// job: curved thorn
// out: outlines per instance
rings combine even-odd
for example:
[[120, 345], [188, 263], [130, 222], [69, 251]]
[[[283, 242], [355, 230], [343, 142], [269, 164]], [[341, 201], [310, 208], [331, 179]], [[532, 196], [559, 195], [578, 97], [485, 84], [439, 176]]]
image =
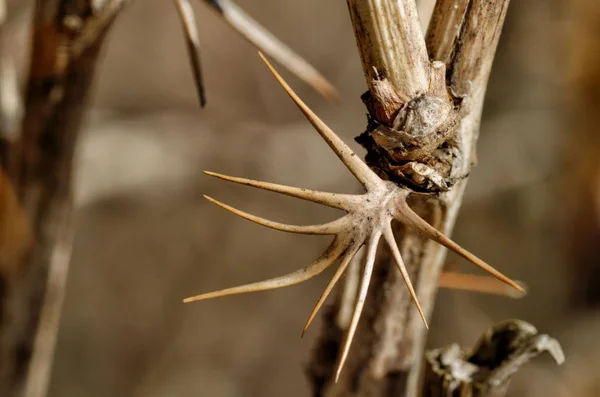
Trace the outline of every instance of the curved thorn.
[[266, 53], [291, 72], [318, 92], [330, 102], [334, 102], [339, 100], [339, 94], [333, 85], [320, 73], [310, 64], [253, 19], [234, 3], [229, 0], [203, 0], [211, 7], [235, 30], [243, 37], [257, 48]]
[[228, 176], [208, 171], [204, 171], [205, 174], [214, 177], [224, 180], [240, 184], [287, 195], [293, 197], [325, 205], [334, 208], [348, 211], [357, 201], [354, 195], [323, 192], [277, 184], [243, 178]]
[[390, 248], [391, 252], [405, 282], [414, 303], [421, 317], [424, 324], [427, 329], [429, 328], [423, 311], [421, 307], [407, 271], [401, 256], [399, 249], [395, 240], [391, 226], [388, 224], [384, 230], [384, 238]]
[[289, 286], [303, 282], [321, 273], [335, 262], [343, 252], [346, 247], [343, 241], [336, 238], [330, 245], [325, 252], [309, 265], [304, 268], [282, 276], [262, 281], [203, 294], [186, 298], [182, 301], [185, 303], [244, 293], [276, 289]]
[[189, 0], [174, 0], [175, 5], [181, 22], [184, 28], [188, 56], [191, 66], [201, 109], [205, 107], [206, 101], [205, 90], [203, 82], [200, 53], [200, 42], [193, 9], [190, 4]]
[[376, 231], [370, 238], [367, 247], [367, 251], [365, 259], [365, 265], [358, 296], [346, 338], [343, 346], [342, 351], [336, 371], [335, 380], [335, 384], [338, 381], [343, 367], [348, 355], [348, 353], [354, 337], [366, 298], [374, 264], [378, 243], [382, 232]]
[[[510, 288], [493, 277], [485, 276], [480, 276], [471, 274], [448, 272], [443, 272], [440, 276], [439, 283], [439, 287], [442, 288], [490, 294], [499, 295], [515, 299], [519, 299], [525, 296], [527, 292], [521, 293]], [[525, 289], [526, 289], [523, 282], [515, 281], [520, 285]]]
[[329, 223], [318, 225], [290, 225], [272, 221], [244, 212], [225, 204], [206, 195], [204, 196], [207, 200], [243, 218], [263, 226], [277, 230], [293, 233], [312, 235], [334, 235], [343, 230], [347, 222], [346, 217], [345, 216]]
[[362, 241], [354, 241], [347, 250], [343, 257], [341, 262], [316, 304], [309, 316], [309, 317], [304, 327], [301, 336], [302, 338], [321, 307], [336, 284], [339, 279], [346, 269], [349, 264], [364, 242]]
[[312, 125], [345, 165], [359, 181], [368, 189], [375, 186], [379, 182], [380, 178], [355, 154], [349, 146], [348, 146], [302, 101], [268, 61], [261, 52], [258, 53], [276, 79]]
[[424, 220], [418, 215], [405, 202], [398, 207], [399, 213], [396, 217], [396, 219], [449, 249], [463, 257], [472, 263], [501, 281], [509, 285], [520, 292], [525, 293], [525, 290], [518, 284], [482, 260], [463, 248], [447, 237]]

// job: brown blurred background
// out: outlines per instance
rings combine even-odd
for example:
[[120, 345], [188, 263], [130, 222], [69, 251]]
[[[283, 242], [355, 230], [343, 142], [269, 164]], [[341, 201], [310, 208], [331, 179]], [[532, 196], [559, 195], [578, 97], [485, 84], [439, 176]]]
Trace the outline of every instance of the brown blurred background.
[[[51, 385], [51, 397], [308, 396], [309, 390], [303, 371], [320, 324], [315, 324], [303, 341], [298, 335], [328, 276], [287, 289], [183, 305], [180, 299], [189, 295], [279, 275], [304, 265], [320, 252], [327, 240], [281, 233], [246, 222], [208, 203], [201, 194], [208, 194], [247, 211], [279, 220], [302, 223], [331, 219], [335, 214], [317, 206], [209, 179], [200, 172], [204, 170], [330, 191], [356, 192], [357, 185], [276, 84], [252, 48], [200, 2], [196, 3], [208, 102], [204, 111], [198, 108], [182, 32], [171, 1], [137, 0], [120, 16], [106, 46], [91, 109], [77, 156], [77, 233]], [[525, 299], [517, 300], [441, 290], [428, 343], [433, 348], [456, 342], [469, 347], [486, 328], [506, 318], [521, 318], [561, 341], [568, 362], [558, 369], [547, 357], [536, 360], [515, 377], [509, 396], [600, 397], [600, 380], [596, 379], [600, 362], [600, 246], [600, 177], [598, 125], [600, 118], [600, 4], [595, 0], [513, 0], [490, 81], [478, 149], [479, 164], [473, 171], [453, 238], [515, 279], [525, 280], [531, 292]], [[359, 97], [366, 89], [345, 2], [238, 0], [240, 6], [324, 73], [343, 94], [340, 104], [329, 104], [296, 79], [283, 72], [298, 93], [352, 146], [363, 153], [353, 139], [365, 127], [365, 110]], [[12, 1], [9, 46], [19, 57], [24, 71], [29, 2]], [[448, 259], [468, 272], [473, 269], [452, 255]]]

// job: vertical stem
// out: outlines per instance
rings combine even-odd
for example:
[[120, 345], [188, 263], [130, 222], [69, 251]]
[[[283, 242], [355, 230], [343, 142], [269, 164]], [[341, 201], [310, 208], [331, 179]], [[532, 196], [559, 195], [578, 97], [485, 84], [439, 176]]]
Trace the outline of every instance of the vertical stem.
[[[389, 256], [380, 254], [361, 321], [343, 376], [336, 385], [330, 381], [343, 327], [335, 323], [335, 313], [343, 303], [337, 302], [325, 320], [324, 331], [317, 343], [310, 371], [316, 396], [418, 396], [422, 388], [420, 379], [426, 336], [426, 331], [410, 301], [410, 297]], [[427, 37], [427, 49], [435, 61], [442, 61], [446, 70], [440, 77], [445, 81], [443, 91], [452, 94], [457, 119], [445, 143], [453, 145], [457, 154], [452, 166], [452, 175], [467, 175], [473, 162], [486, 86], [509, 0], [438, 0]], [[425, 43], [414, 10], [414, 1], [348, 1], [352, 20], [371, 96], [376, 97], [380, 85], [374, 83], [373, 66], [401, 93], [413, 100], [426, 87], [427, 70], [444, 70], [435, 63], [432, 68], [424, 53]], [[399, 226], [395, 229], [405, 265], [415, 284], [420, 304], [428, 317], [433, 310], [439, 277], [447, 250]], [[445, 234], [450, 235], [459, 210], [467, 179], [462, 179], [448, 192], [438, 194], [436, 199], [415, 198], [411, 205], [426, 220]], [[379, 113], [370, 111], [371, 116], [377, 123], [389, 125], [388, 120], [376, 119]], [[374, 145], [375, 149], [366, 156], [371, 158], [386, 151]], [[405, 100], [392, 105], [398, 107], [404, 106]]]
[[428, 91], [430, 66], [417, 12], [415, 0], [347, 0], [349, 10], [361, 59], [369, 90], [375, 91], [374, 82], [382, 78], [386, 78], [400, 95], [409, 99], [414, 98]]
[[450, 1], [438, 0], [435, 5], [426, 38], [429, 56], [433, 60], [442, 61], [448, 66], [451, 60], [458, 36], [459, 31], [462, 25], [467, 7], [471, 1], [463, 0]]
[[[118, 11], [129, 0], [111, 0], [103, 3], [107, 7], [96, 11], [91, 0], [74, 1], [66, 0], [37, 0], [32, 25], [32, 49], [23, 123], [17, 141], [3, 143], [1, 164], [5, 167], [8, 178], [31, 229], [32, 244], [28, 245], [25, 253], [0, 267], [0, 397], [42, 397], [46, 394], [67, 274], [72, 232], [72, 176], [75, 145], [85, 113], [97, 62], [107, 29]], [[73, 43], [79, 43], [77, 53], [73, 53]], [[0, 227], [5, 220], [0, 218]]]

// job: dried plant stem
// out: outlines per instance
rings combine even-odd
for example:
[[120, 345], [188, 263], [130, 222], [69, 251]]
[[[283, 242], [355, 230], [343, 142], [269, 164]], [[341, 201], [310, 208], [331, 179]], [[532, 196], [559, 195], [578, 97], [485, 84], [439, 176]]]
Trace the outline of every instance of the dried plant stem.
[[400, 94], [408, 98], [413, 98], [428, 91], [429, 81], [430, 65], [417, 12], [415, 0], [406, 1], [372, 0], [347, 0], [348, 6], [369, 90], [374, 91], [373, 82], [385, 77]]
[[443, 348], [430, 351], [426, 353], [427, 366], [425, 374], [425, 387], [421, 397], [456, 396], [493, 397], [505, 397], [511, 378], [524, 364], [544, 352], [548, 352], [559, 366], [564, 362], [565, 357], [559, 342], [545, 334], [539, 334], [535, 327], [523, 321], [517, 320], [509, 320], [500, 323], [489, 329], [483, 334], [472, 350], [464, 351], [456, 344]]
[[265, 54], [273, 59], [312, 87], [327, 99], [331, 101], [337, 101], [340, 95], [330, 82], [310, 64], [253, 19], [240, 8], [232, 0], [202, 0], [220, 15], [226, 23], [227, 23], [249, 42]]
[[4, 397], [42, 397], [46, 394], [67, 274], [72, 232], [70, 220], [72, 215], [72, 168], [75, 145], [86, 108], [100, 50], [108, 29], [117, 14], [129, 0], [110, 0], [102, 2], [103, 8], [95, 9], [93, 1], [37, 0], [32, 23], [32, 46], [23, 122], [16, 139], [1, 142], [1, 162], [31, 228], [32, 242], [25, 252], [0, 268], [0, 381], [0, 395]]
[[[410, 297], [393, 268], [392, 256], [382, 256], [375, 269], [383, 269], [374, 275], [355, 342], [355, 349], [349, 355], [345, 373], [337, 384], [332, 383], [334, 361], [330, 359], [340, 347], [340, 334], [346, 324], [337, 325], [335, 311], [348, 305], [339, 300], [326, 319], [323, 333], [316, 346], [310, 370], [315, 396], [418, 396], [421, 389], [419, 382], [426, 332], [410, 302]], [[509, 0], [490, 1], [480, 0], [438, 0], [427, 37], [427, 50], [433, 61], [441, 61], [446, 67], [445, 91], [452, 94], [457, 122], [451, 126], [449, 136], [458, 153], [450, 175], [467, 175], [474, 160], [474, 147], [479, 131], [479, 124], [486, 86]], [[376, 92], [381, 86], [373, 83], [379, 77], [373, 75], [373, 67], [391, 83], [393, 90], [408, 97], [392, 103], [382, 103], [386, 117], [402, 109], [407, 100], [414, 100], [426, 87], [425, 76], [432, 69], [428, 58], [423, 56], [425, 45], [416, 15], [414, 0], [348, 1], [350, 12], [370, 94], [380, 100], [386, 98]], [[417, 296], [425, 313], [428, 317], [433, 308], [441, 270], [446, 251], [401, 227], [396, 227], [396, 233], [407, 270], [416, 283]], [[449, 191], [437, 195], [437, 199], [417, 199], [410, 205], [419, 211], [422, 217], [444, 234], [450, 235], [460, 206], [467, 180], [460, 178]], [[370, 110], [372, 120], [390, 126], [390, 119], [379, 119], [383, 113]], [[366, 155], [379, 161], [384, 150], [375, 143], [373, 148], [380, 150]], [[435, 165], [435, 150], [422, 160]], [[387, 36], [397, 39], [393, 47], [388, 45]], [[443, 98], [439, 91], [435, 94]]]
[[200, 41], [193, 10], [189, 0], [174, 0], [175, 7], [178, 13], [179, 17], [184, 29], [188, 56], [193, 74], [200, 105], [203, 108], [206, 104], [206, 99], [205, 90], [202, 73], [200, 54]]

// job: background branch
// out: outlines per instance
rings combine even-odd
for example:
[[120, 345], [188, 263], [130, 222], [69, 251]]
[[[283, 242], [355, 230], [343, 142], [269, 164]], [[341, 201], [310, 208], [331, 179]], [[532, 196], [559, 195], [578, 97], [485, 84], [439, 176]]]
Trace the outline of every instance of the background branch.
[[72, 169], [74, 149], [85, 111], [99, 53], [108, 28], [127, 1], [116, 0], [105, 2], [103, 8], [95, 11], [91, 1], [37, 0], [34, 12], [30, 66], [22, 128], [16, 140], [2, 142], [2, 163], [16, 196], [31, 227], [33, 241], [22, 255], [14, 256], [12, 262], [0, 267], [0, 285], [2, 285], [0, 327], [0, 395], [8, 397], [16, 396], [41, 397], [46, 393], [66, 280], [71, 243], [72, 183]]
[[229, 0], [205, 0], [203, 1], [219, 14], [224, 20], [227, 23], [249, 42], [268, 56], [300, 78], [329, 100], [334, 101], [339, 98], [338, 92], [328, 80], [311, 65], [271, 33], [264, 28], [234, 3]]
[[456, 344], [443, 348], [430, 351], [426, 353], [427, 366], [425, 376], [425, 387], [422, 396], [427, 397], [447, 396], [500, 397], [505, 396], [512, 376], [525, 364], [542, 353], [548, 352], [558, 364], [562, 364], [565, 359], [561, 346], [556, 340], [544, 334], [539, 334], [536, 328], [526, 322], [518, 320], [507, 320], [487, 330], [480, 338], [471, 351], [464, 351]]

